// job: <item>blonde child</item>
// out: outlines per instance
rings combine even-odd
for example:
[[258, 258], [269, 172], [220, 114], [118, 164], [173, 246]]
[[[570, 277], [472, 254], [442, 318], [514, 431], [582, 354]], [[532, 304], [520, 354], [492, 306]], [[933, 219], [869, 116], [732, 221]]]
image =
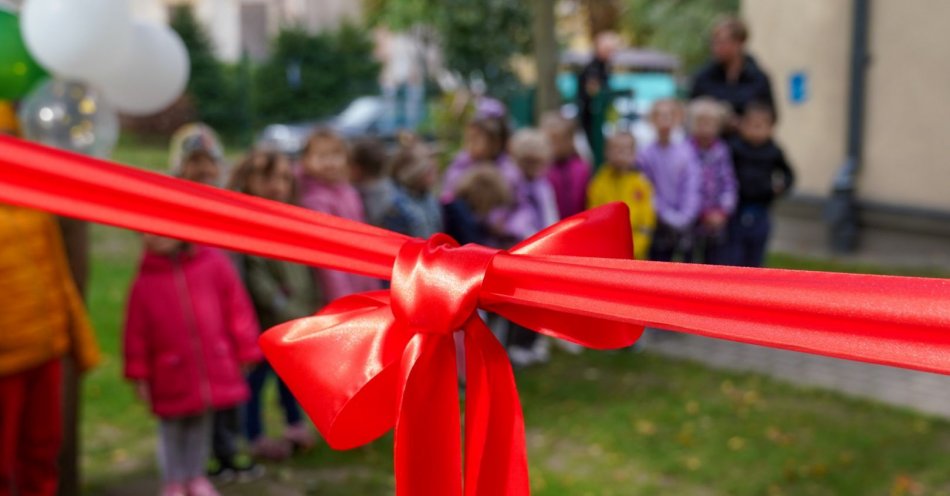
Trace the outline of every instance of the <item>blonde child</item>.
[[578, 153], [574, 145], [575, 123], [556, 112], [551, 112], [544, 115], [541, 120], [541, 128], [548, 138], [553, 156], [553, 161], [547, 172], [547, 178], [555, 193], [559, 214], [562, 219], [576, 214], [586, 209], [586, 194], [587, 186], [591, 176], [591, 166]]
[[511, 188], [516, 188], [522, 177], [518, 167], [506, 152], [508, 132], [505, 122], [500, 117], [477, 117], [467, 124], [464, 134], [463, 150], [458, 153], [445, 171], [442, 186], [442, 199], [444, 203], [451, 201], [451, 195], [459, 181], [466, 172], [480, 163], [490, 163], [498, 169], [500, 173]]
[[636, 140], [632, 134], [621, 131], [608, 138], [606, 146], [606, 163], [599, 170], [592, 180], [588, 188], [588, 207], [592, 208], [613, 202], [623, 202], [629, 207], [635, 256], [639, 261], [648, 257], [656, 217], [653, 206], [653, 189], [648, 179], [636, 166]]

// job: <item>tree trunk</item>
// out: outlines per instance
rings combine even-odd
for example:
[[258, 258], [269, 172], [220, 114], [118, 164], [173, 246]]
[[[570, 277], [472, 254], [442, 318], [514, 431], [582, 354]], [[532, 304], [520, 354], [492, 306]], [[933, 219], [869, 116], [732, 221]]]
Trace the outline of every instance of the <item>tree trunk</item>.
[[556, 81], [559, 58], [559, 50], [556, 37], [555, 0], [532, 0], [532, 7], [533, 41], [537, 73], [537, 90], [535, 102], [536, 117], [547, 111], [558, 109], [561, 100], [557, 88]]
[[589, 33], [592, 38], [601, 32], [608, 31], [619, 31], [621, 9], [619, 0], [585, 0], [588, 15], [589, 29]]
[[[63, 363], [63, 442], [60, 454], [60, 472], [58, 496], [78, 496], [80, 492], [80, 472], [78, 463], [79, 445], [78, 427], [79, 421], [79, 410], [80, 378], [71, 354], [66, 354]], [[74, 219], [60, 218], [60, 225], [72, 275], [81, 295], [85, 295], [88, 270], [88, 223]]]

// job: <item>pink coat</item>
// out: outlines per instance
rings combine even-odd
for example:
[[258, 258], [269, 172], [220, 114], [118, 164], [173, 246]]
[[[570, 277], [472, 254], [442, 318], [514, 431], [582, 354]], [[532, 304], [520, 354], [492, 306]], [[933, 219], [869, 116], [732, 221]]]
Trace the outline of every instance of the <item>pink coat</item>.
[[213, 248], [194, 246], [191, 251], [174, 256], [144, 255], [139, 272], [132, 286], [128, 304], [124, 335], [125, 377], [130, 379], [146, 381], [149, 387], [151, 408], [156, 415], [167, 418], [198, 413], [205, 410], [233, 407], [247, 400], [249, 391], [240, 366], [259, 361], [263, 357], [257, 343], [259, 328], [251, 302], [228, 258], [221, 252]]
[[[358, 192], [353, 186], [347, 183], [330, 184], [315, 180], [306, 176], [301, 176], [301, 206], [319, 212], [359, 222], [366, 222], [363, 204]], [[316, 272], [317, 282], [324, 288], [328, 302], [351, 294], [369, 291], [379, 290], [381, 286], [379, 280], [335, 270], [323, 269]]]

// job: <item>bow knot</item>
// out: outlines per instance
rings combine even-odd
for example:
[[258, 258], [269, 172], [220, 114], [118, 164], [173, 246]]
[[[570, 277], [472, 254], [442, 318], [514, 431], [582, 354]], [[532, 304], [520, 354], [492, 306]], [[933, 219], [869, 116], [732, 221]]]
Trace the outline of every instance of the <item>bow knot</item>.
[[480, 288], [491, 260], [498, 251], [475, 245], [459, 246], [455, 240], [444, 234], [436, 234], [426, 241], [415, 239], [406, 242], [400, 251], [393, 269], [392, 285], [390, 294], [392, 311], [396, 320], [408, 326], [411, 331], [420, 333], [449, 334], [461, 328], [477, 309]]

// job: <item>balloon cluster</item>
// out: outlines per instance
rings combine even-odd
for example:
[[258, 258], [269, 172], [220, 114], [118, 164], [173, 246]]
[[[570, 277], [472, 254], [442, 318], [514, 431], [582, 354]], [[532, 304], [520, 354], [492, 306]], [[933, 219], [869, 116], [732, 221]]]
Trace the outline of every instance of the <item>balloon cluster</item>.
[[165, 24], [133, 19], [129, 0], [25, 0], [19, 14], [0, 9], [0, 100], [24, 100], [19, 111], [20, 126], [26, 138], [67, 149], [95, 155], [109, 154], [118, 136], [117, 112], [138, 116], [154, 114], [174, 103], [184, 91], [188, 80], [190, 65], [186, 47], [178, 35]]

